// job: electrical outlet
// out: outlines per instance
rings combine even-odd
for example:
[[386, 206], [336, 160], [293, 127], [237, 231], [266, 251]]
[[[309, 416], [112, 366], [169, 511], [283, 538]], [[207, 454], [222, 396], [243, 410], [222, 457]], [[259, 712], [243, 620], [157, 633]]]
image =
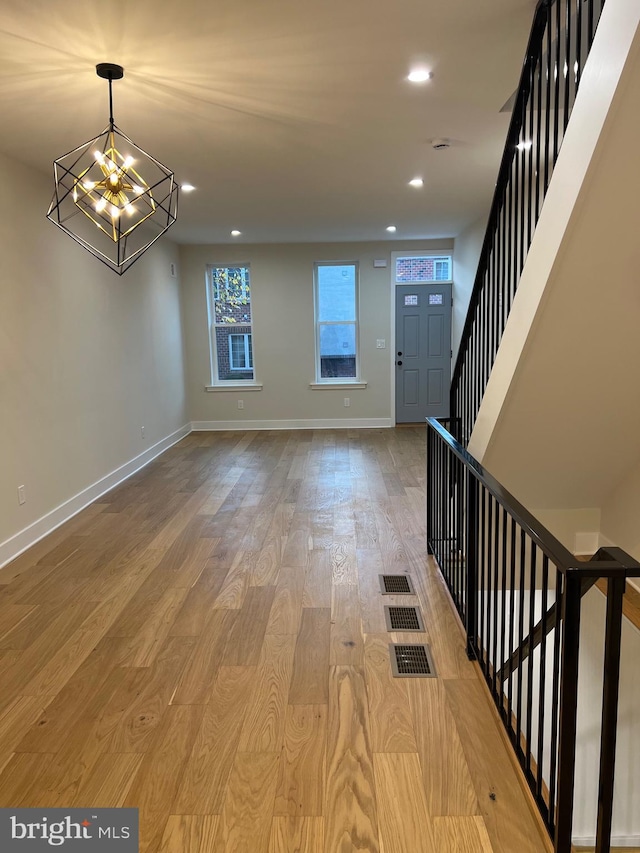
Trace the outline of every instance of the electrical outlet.
[[141, 438], [144, 439], [145, 437], [145, 427], [143, 426], [141, 426]]
[[237, 406], [239, 410], [242, 410], [244, 407], [244, 401], [240, 399], [237, 402]]
[[346, 397], [344, 399], [344, 407], [350, 407], [350, 398]]
[[20, 485], [17, 490], [18, 494], [18, 500], [20, 505], [26, 504], [26, 491], [24, 485]]
[[382, 348], [380, 349], [386, 348], [386, 343], [385, 339], [377, 339], [376, 342], [376, 348]]

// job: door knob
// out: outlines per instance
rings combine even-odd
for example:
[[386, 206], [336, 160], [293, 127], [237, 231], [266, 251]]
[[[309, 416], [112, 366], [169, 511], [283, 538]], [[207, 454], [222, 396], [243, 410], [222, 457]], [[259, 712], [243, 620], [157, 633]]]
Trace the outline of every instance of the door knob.
[[397, 354], [398, 356], [402, 356], [402, 352], [400, 351], [398, 351]]
[[402, 361], [397, 361], [397, 366], [401, 366], [402, 365]]

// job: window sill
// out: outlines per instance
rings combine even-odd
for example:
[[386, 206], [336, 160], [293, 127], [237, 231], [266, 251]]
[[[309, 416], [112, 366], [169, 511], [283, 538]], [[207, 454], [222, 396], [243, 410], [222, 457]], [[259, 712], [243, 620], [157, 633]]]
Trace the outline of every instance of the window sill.
[[360, 381], [346, 381], [342, 382], [311, 383], [309, 386], [312, 390], [337, 390], [345, 388], [358, 390], [359, 389], [367, 389], [367, 383]]
[[263, 383], [256, 383], [246, 384], [229, 382], [225, 384], [213, 385], [205, 386], [205, 392], [215, 392], [236, 391], [241, 390], [250, 392], [251, 391], [259, 391], [263, 390]]

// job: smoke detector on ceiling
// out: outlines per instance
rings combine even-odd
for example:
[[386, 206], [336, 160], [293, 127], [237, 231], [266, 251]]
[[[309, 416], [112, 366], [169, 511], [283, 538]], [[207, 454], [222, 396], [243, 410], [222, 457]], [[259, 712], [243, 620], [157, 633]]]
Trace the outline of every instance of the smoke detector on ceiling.
[[451, 144], [449, 140], [444, 138], [435, 138], [431, 140], [431, 145], [434, 150], [442, 150], [451, 147]]

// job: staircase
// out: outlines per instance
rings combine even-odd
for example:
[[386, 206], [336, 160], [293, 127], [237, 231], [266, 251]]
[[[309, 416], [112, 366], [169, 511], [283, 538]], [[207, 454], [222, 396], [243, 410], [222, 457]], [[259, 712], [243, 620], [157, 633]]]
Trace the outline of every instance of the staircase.
[[[598, 734], [598, 775], [596, 853], [609, 853], [611, 845], [623, 609], [626, 579], [640, 577], [640, 564], [620, 548], [602, 549], [590, 563], [581, 562], [475, 459], [501, 438], [495, 424], [516, 372], [566, 226], [573, 211], [634, 37], [634, 27], [628, 26], [626, 50], [611, 61], [611, 34], [622, 20], [638, 18], [638, 8], [626, 0], [592, 0], [540, 0], [536, 10], [465, 325], [452, 379], [450, 432], [435, 420], [428, 420], [428, 544], [437, 561], [467, 633], [468, 656], [477, 660], [556, 853], [571, 853], [578, 742], [579, 665], [584, 667], [584, 621], [594, 617], [589, 591], [597, 584], [606, 590], [606, 612], [602, 619], [601, 711]], [[507, 451], [502, 451], [503, 470], [507, 477], [515, 460], [526, 456], [516, 432]], [[541, 490], [558, 488], [549, 469], [537, 479]], [[598, 103], [577, 95], [588, 88], [601, 96]], [[540, 237], [547, 250], [546, 267], [538, 262]], [[526, 418], [530, 407], [520, 394], [519, 418]], [[590, 150], [580, 159], [574, 152]]]
[[453, 374], [451, 390], [451, 411], [454, 430], [464, 445], [469, 441], [513, 302], [580, 86], [582, 75], [602, 12], [604, 0], [540, 0], [536, 9], [514, 106], [460, 346]]
[[[640, 578], [640, 563], [618, 548], [603, 549], [588, 564], [577, 559], [554, 537], [434, 419], [428, 419], [427, 448], [428, 482], [427, 543], [439, 566], [467, 634], [467, 655], [478, 662], [542, 819], [554, 844], [554, 853], [571, 853], [576, 778], [577, 726], [583, 614], [590, 613], [585, 606], [587, 593], [598, 582], [606, 582], [606, 616], [602, 630], [602, 676], [596, 853], [609, 853], [611, 845], [623, 607], [626, 578]], [[600, 625], [590, 624], [591, 632], [600, 631]]]

